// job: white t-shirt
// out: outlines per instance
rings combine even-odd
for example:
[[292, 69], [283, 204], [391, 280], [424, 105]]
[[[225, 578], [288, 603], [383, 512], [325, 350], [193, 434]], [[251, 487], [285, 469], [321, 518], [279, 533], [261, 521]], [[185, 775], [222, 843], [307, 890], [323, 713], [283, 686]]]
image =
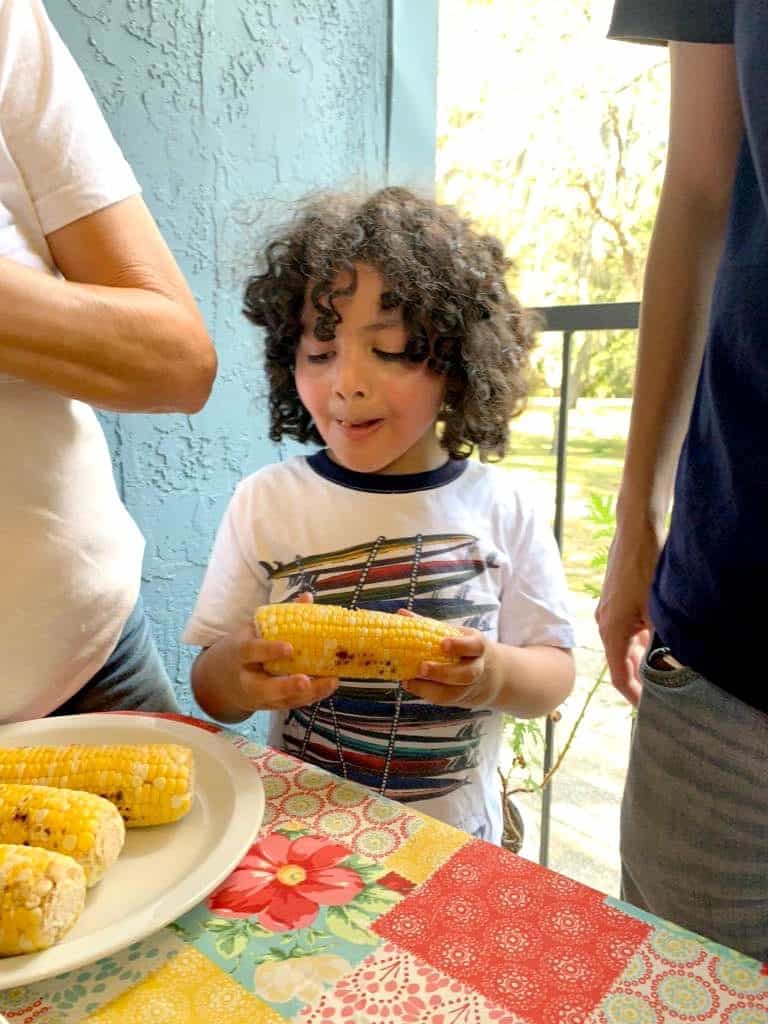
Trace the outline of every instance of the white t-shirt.
[[[413, 585], [415, 612], [484, 630], [489, 638], [513, 645], [573, 646], [564, 576], [551, 529], [515, 487], [512, 473], [470, 461], [452, 461], [432, 472], [402, 476], [359, 474], [342, 469], [322, 453], [266, 467], [239, 483], [220, 526], [201, 591], [183, 640], [205, 647], [252, 620], [256, 606], [290, 600], [303, 590], [312, 589], [317, 600], [348, 606], [359, 588], [359, 607], [393, 611], [405, 605]], [[347, 680], [315, 716], [308, 738], [309, 708], [272, 715], [269, 743], [310, 761], [379, 790], [384, 764], [393, 744], [387, 795], [413, 805], [434, 817], [492, 841], [500, 840], [502, 828], [497, 766], [503, 723], [501, 712], [439, 707], [409, 696], [403, 701], [396, 731], [392, 728], [396, 689], [388, 682]]]
[[[46, 715], [79, 689], [106, 662], [137, 599], [144, 540], [117, 496], [106, 440], [91, 407], [0, 374], [0, 673], [0, 723]], [[79, 69], [48, 19], [40, 0], [0, 0], [0, 254], [48, 275], [56, 273], [45, 235], [140, 191], [135, 179], [117, 146]]]

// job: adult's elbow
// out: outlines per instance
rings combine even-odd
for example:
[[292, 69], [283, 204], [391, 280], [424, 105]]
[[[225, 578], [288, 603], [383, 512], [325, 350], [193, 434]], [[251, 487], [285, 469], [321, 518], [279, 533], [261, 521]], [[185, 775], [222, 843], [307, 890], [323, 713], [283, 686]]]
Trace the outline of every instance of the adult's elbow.
[[216, 351], [211, 339], [202, 323], [198, 321], [189, 327], [183, 352], [179, 361], [178, 372], [175, 388], [175, 411], [191, 414], [199, 412], [205, 405], [210, 395], [217, 372], [218, 363]]

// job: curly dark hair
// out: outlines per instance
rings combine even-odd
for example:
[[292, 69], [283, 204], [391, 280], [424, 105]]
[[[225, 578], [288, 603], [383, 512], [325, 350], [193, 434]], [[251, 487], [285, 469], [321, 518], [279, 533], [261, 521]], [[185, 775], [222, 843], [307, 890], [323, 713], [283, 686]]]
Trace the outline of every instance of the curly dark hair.
[[[248, 279], [244, 297], [244, 314], [255, 324], [266, 329], [265, 368], [269, 384], [270, 438], [277, 442], [285, 435], [301, 441], [323, 442], [295, 387], [294, 356], [302, 331], [301, 315], [309, 283], [311, 300], [318, 313], [314, 329], [317, 340], [332, 341], [341, 318], [333, 302], [338, 295], [354, 293], [357, 263], [373, 266], [386, 282], [381, 305], [388, 310], [401, 306], [408, 336], [406, 354], [413, 361], [427, 361], [430, 368], [446, 376], [446, 392], [438, 420], [443, 424], [440, 444], [454, 458], [468, 458], [476, 444], [483, 458], [506, 454], [510, 419], [522, 411], [526, 399], [528, 359], [538, 321], [509, 293], [504, 276], [510, 265], [499, 242], [494, 236], [480, 234], [456, 210], [398, 187], [386, 187], [363, 199], [350, 193], [317, 193], [301, 202], [293, 220], [265, 248], [265, 268]], [[352, 286], [334, 291], [334, 282], [345, 272], [352, 275]]]

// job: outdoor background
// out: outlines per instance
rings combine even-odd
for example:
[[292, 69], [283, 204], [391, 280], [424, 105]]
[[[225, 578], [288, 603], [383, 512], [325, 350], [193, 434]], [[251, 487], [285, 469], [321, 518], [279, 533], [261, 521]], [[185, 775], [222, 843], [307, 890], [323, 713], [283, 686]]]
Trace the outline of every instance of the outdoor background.
[[[437, 153], [438, 197], [458, 205], [481, 227], [501, 237], [512, 264], [508, 283], [526, 305], [542, 306], [636, 301], [640, 298], [643, 266], [661, 183], [668, 117], [668, 70], [666, 49], [606, 41], [613, 0], [567, 3], [544, 0], [440, 0]], [[578, 635], [576, 691], [564, 707], [555, 735], [560, 749], [604, 665], [593, 614], [602, 577], [629, 421], [636, 337], [635, 331], [575, 334], [572, 368], [563, 554]], [[607, 892], [618, 895], [618, 819], [631, 725], [630, 708], [605, 680], [597, 689], [561, 768], [554, 774], [550, 866]], [[527, 411], [513, 423], [512, 447], [503, 464], [536, 494], [546, 515], [554, 515], [555, 451], [562, 336], [544, 333], [534, 357], [534, 384]], [[541, 775], [535, 763], [542, 746], [531, 736], [524, 767], [514, 761], [511, 726], [504, 766], [513, 789]], [[538, 857], [539, 794], [514, 796], [525, 818], [524, 855]]]
[[[269, 442], [258, 337], [240, 314], [242, 285], [269, 224], [283, 217], [307, 189], [354, 184], [373, 188], [388, 181], [431, 188], [502, 239], [512, 262], [510, 285], [528, 306], [636, 300], [661, 178], [667, 118], [666, 50], [606, 41], [612, 0], [290, 0], [47, 0], [45, 7], [84, 71], [200, 304], [217, 344], [221, 368], [210, 402], [198, 416], [103, 415], [121, 496], [147, 538], [143, 592], [153, 629], [185, 710], [195, 710], [187, 683], [193, 651], [178, 642], [205, 567], [216, 526], [238, 478], [296, 449]], [[575, 336], [567, 477], [564, 555], [579, 636], [577, 693], [568, 702], [556, 732], [561, 746], [603, 664], [592, 616], [626, 438], [635, 346], [634, 332]], [[618, 889], [618, 811], [631, 723], [629, 709], [604, 682], [595, 695], [554, 785], [551, 865], [614, 895]], [[534, 358], [533, 394], [527, 412], [516, 421], [507, 466], [552, 516], [561, 337], [544, 333]], [[513, 789], [539, 776], [534, 722], [524, 766], [513, 761], [514, 725], [505, 757]], [[537, 795], [517, 795], [526, 820], [525, 855], [538, 856]], [[263, 738], [265, 716], [257, 715], [246, 726]]]

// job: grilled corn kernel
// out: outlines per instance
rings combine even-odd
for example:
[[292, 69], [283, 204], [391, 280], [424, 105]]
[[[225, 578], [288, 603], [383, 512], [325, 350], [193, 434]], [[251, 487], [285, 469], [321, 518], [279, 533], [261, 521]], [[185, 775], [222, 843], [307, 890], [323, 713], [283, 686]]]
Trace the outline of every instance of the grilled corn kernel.
[[119, 813], [112, 803], [91, 793], [45, 786], [10, 783], [0, 783], [0, 843], [39, 847], [72, 856], [84, 869], [88, 887], [98, 882], [121, 853], [125, 837], [125, 827]]
[[15, 782], [78, 789], [101, 796], [116, 806], [127, 827], [134, 827], [170, 823], [184, 816], [192, 805], [194, 778], [194, 763], [191, 749], [182, 745], [157, 743], [140, 745], [79, 745], [8, 748], [0, 749], [0, 782]]
[[412, 617], [375, 611], [353, 610], [335, 606], [295, 602], [266, 605], [257, 609], [255, 621], [258, 632], [264, 639], [286, 641], [293, 645], [293, 658], [275, 660], [264, 664], [268, 672], [277, 675], [300, 673], [316, 676], [341, 676], [363, 679], [397, 680], [414, 678], [425, 661], [449, 664], [458, 664], [459, 658], [446, 656], [441, 647], [443, 638], [462, 636], [460, 629], [419, 615]]

